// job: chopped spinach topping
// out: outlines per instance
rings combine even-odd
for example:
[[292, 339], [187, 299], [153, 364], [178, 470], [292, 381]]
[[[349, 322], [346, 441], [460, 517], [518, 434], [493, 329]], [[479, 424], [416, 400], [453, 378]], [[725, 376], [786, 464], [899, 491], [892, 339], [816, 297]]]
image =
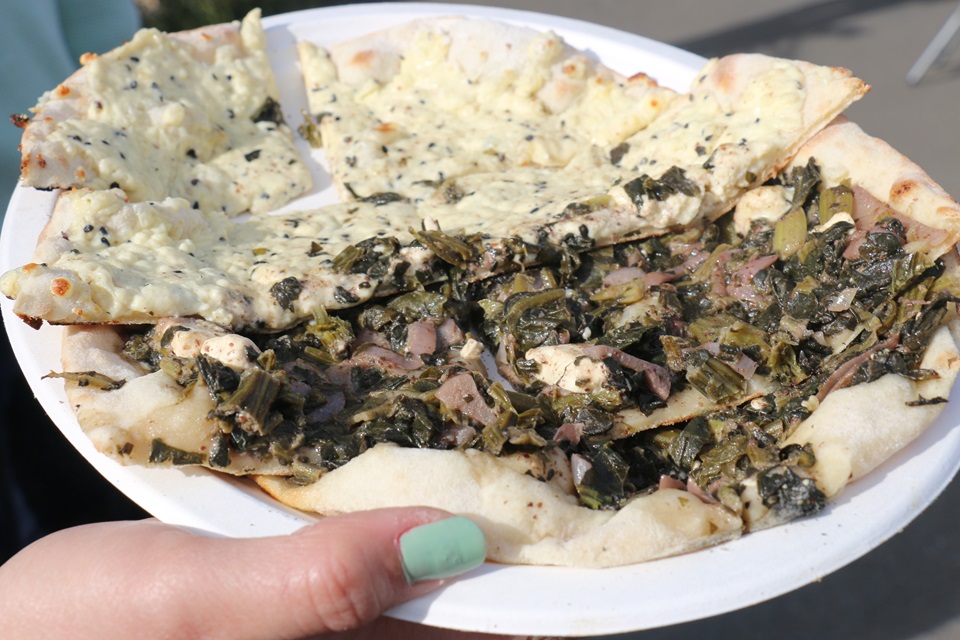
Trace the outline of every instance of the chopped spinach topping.
[[263, 104], [252, 117], [253, 122], [272, 122], [278, 125], [283, 125], [285, 121], [282, 112], [280, 105], [276, 100], [268, 96]]
[[633, 202], [640, 208], [645, 199], [661, 201], [679, 193], [692, 198], [699, 193], [699, 187], [687, 178], [684, 170], [676, 166], [671, 168], [658, 179], [653, 178], [646, 174], [632, 180], [624, 185], [624, 189]]
[[302, 290], [302, 285], [298, 279], [291, 276], [280, 281], [271, 286], [269, 291], [278, 305], [287, 310], [292, 310], [294, 301], [299, 297]]
[[73, 382], [80, 387], [92, 387], [107, 391], [115, 390], [124, 386], [126, 380], [115, 380], [107, 376], [94, 371], [89, 371], [85, 372], [51, 372], [42, 377], [45, 378], [61, 378]]
[[[919, 381], [935, 374], [919, 367], [925, 348], [960, 292], [944, 264], [911, 252], [906, 227], [893, 212], [882, 212], [868, 230], [841, 222], [820, 226], [835, 216], [852, 213], [855, 188], [845, 185], [823, 188], [815, 161], [770, 181], [793, 190], [790, 211], [774, 224], [757, 223], [747, 238], [738, 237], [728, 216], [705, 226], [597, 250], [585, 227], [551, 245], [545, 232], [536, 240], [509, 239], [495, 258], [526, 269], [480, 280], [466, 277], [486, 248], [481, 238], [410, 228], [416, 244], [431, 250], [446, 266], [429, 274], [397, 261], [398, 239], [374, 237], [346, 248], [332, 260], [337, 271], [404, 286], [440, 275], [444, 280], [349, 311], [316, 310], [313, 320], [281, 334], [252, 335], [261, 353], [241, 372], [207, 356], [183, 358], [169, 352], [178, 326], [159, 336], [132, 334], [124, 353], [147, 368], [164, 371], [184, 387], [204, 383], [218, 406], [210, 415], [222, 432], [208, 456], [210, 465], [224, 467], [237, 451], [274, 458], [289, 466], [295, 482], [306, 485], [379, 443], [431, 449], [474, 449], [537, 461], [529, 474], [543, 481], [555, 480], [557, 459], [566, 478], [573, 477], [580, 504], [596, 509], [616, 509], [635, 496], [666, 486], [683, 487], [742, 513], [745, 487], [754, 481], [763, 506], [779, 519], [807, 516], [823, 508], [825, 497], [810, 478], [817, 451], [783, 442], [814, 409], [823, 390], [865, 383], [891, 373]], [[700, 399], [705, 410], [677, 422], [627, 430], [627, 414], [651, 418], [668, 403], [650, 391], [657, 383]], [[623, 186], [636, 204], [698, 191], [676, 166], [656, 180], [644, 175]], [[571, 365], [590, 387], [588, 392], [571, 391], [547, 376], [530, 349], [583, 348]], [[483, 343], [512, 389], [477, 372], [478, 343]], [[303, 285], [290, 277], [270, 288], [279, 306], [291, 308]], [[153, 457], [181, 465], [203, 460], [156, 443]], [[573, 203], [565, 213], [572, 219], [592, 210], [592, 203]], [[360, 298], [341, 286], [333, 295], [346, 306]], [[75, 375], [106, 388], [113, 382], [86, 373]], [[907, 405], [924, 406], [947, 401], [919, 396]], [[618, 162], [627, 148], [611, 150], [611, 162]], [[447, 182], [448, 199], [456, 186]]]
[[149, 459], [150, 463], [157, 463], [170, 462], [176, 466], [201, 464], [204, 458], [203, 454], [195, 452], [188, 452], [165, 444], [161, 439], [157, 438], [152, 441]]

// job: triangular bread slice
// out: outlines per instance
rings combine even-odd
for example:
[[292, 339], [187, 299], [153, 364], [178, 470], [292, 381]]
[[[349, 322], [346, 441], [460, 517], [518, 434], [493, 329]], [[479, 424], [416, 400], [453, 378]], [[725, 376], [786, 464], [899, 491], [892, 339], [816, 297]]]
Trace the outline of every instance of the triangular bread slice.
[[246, 211], [259, 212], [275, 209], [311, 188], [311, 177], [295, 146], [291, 129], [283, 122], [258, 10], [252, 12], [242, 21], [168, 35], [153, 29], [139, 30], [130, 41], [100, 56], [85, 55], [84, 66], [52, 91], [47, 92], [33, 109], [33, 119], [23, 116], [14, 119], [24, 130], [22, 140], [22, 185], [44, 189], [85, 187], [95, 189], [122, 188], [132, 201], [161, 200], [169, 196], [182, 197], [198, 209], [235, 215]]
[[928, 175], [924, 170], [884, 141], [866, 133], [855, 123], [841, 116], [821, 131], [799, 150], [790, 166], [802, 168], [812, 157], [819, 167], [826, 186], [834, 186], [844, 183], [858, 186], [884, 207], [888, 207], [912, 223], [907, 228], [907, 239], [930, 258], [935, 259], [953, 249], [960, 239], [960, 204]]
[[493, 222], [484, 229], [489, 236], [503, 235], [508, 227], [523, 239], [546, 237], [555, 242], [586, 234], [596, 247], [677, 229], [702, 220], [713, 220], [733, 208], [745, 192], [766, 182], [788, 164], [801, 146], [870, 88], [847, 70], [754, 54], [738, 54], [709, 61], [687, 92], [645, 128], [626, 139], [618, 153], [579, 157], [568, 169], [548, 170], [527, 167], [491, 174], [476, 174], [448, 181], [438, 199], [453, 191], [457, 201], [430, 213], [442, 228], [451, 232], [463, 226], [461, 221], [480, 216]]
[[447, 179], [526, 166], [562, 167], [591, 144], [611, 148], [648, 124], [675, 98], [675, 93], [642, 74], [626, 78], [564, 42], [559, 35], [486, 19], [451, 16], [413, 21], [323, 49], [307, 41], [298, 45], [311, 115], [318, 121], [323, 145], [335, 185], [344, 201], [390, 192], [417, 202], [430, 196]]

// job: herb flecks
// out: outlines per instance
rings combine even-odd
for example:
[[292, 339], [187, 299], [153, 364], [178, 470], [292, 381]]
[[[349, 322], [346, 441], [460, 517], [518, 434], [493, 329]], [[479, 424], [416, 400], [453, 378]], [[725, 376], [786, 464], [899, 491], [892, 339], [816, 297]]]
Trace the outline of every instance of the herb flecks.
[[92, 387], [106, 391], [110, 391], [118, 389], [124, 386], [126, 380], [116, 380], [95, 371], [88, 371], [84, 372], [51, 372], [44, 376], [43, 379], [52, 378], [60, 378], [74, 383], [80, 387]]
[[644, 174], [625, 184], [623, 188], [637, 207], [641, 207], [645, 200], [663, 201], [672, 196], [680, 194], [690, 197], [698, 196], [700, 189], [696, 184], [687, 178], [684, 170], [675, 166], [666, 171], [660, 178], [656, 179]]
[[292, 276], [284, 279], [276, 283], [270, 287], [269, 291], [271, 295], [280, 307], [292, 311], [294, 303], [300, 295], [303, 287], [301, 282], [296, 278]]

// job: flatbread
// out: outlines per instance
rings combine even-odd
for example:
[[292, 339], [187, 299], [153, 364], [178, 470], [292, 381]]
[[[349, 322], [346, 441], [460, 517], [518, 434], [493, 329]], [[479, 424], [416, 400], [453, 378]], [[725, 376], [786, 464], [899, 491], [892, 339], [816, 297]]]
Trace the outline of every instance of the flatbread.
[[[122, 192], [79, 189], [62, 195], [40, 240], [32, 263], [3, 275], [0, 286], [5, 294], [16, 299], [13, 310], [22, 317], [56, 324], [125, 323], [151, 323], [165, 316], [198, 316], [236, 329], [283, 329], [311, 316], [319, 308], [334, 309], [357, 305], [371, 298], [380, 283], [390, 278], [392, 271], [345, 273], [333, 267], [333, 261], [342, 250], [381, 231], [411, 241], [404, 219], [409, 219], [411, 206], [403, 203], [332, 205], [322, 209], [252, 217], [239, 221], [221, 213], [196, 210], [183, 198], [170, 198], [157, 202], [126, 203]], [[411, 271], [411, 277], [433, 256], [422, 248], [411, 247], [393, 261], [419, 265]]]
[[931, 258], [936, 258], [951, 250], [960, 239], [960, 204], [931, 179], [925, 171], [882, 140], [867, 134], [855, 123], [841, 117], [820, 132], [798, 152], [791, 166], [798, 167], [805, 165], [811, 157], [815, 158], [826, 181], [831, 184], [840, 184], [846, 181], [860, 186], [880, 202], [923, 226], [908, 230], [908, 242], [914, 242]]
[[839, 389], [827, 396], [811, 417], [802, 423], [786, 440], [786, 444], [812, 445], [817, 454], [817, 462], [810, 471], [818, 484], [829, 497], [837, 495], [847, 484], [863, 477], [922, 433], [940, 414], [944, 403], [924, 404], [925, 401], [948, 398], [960, 367], [960, 356], [957, 351], [959, 325], [956, 321], [940, 329], [933, 339], [920, 366], [937, 372], [937, 376], [929, 380], [913, 381], [897, 376], [885, 376], [872, 384]]
[[101, 56], [86, 55], [83, 67], [59, 86], [42, 96], [29, 121], [24, 118], [18, 122], [23, 126], [21, 175], [23, 185], [45, 189], [85, 187], [95, 189], [122, 188], [135, 203], [180, 196], [199, 209], [230, 214], [271, 211], [311, 188], [311, 177], [295, 146], [291, 129], [283, 122], [258, 9], [240, 21], [169, 35], [150, 28], [138, 31], [129, 42]]
[[[960, 369], [956, 313], [947, 325], [941, 327], [931, 341], [921, 366], [936, 371], [938, 376], [918, 383], [896, 375], [888, 375], [868, 384], [838, 389], [826, 397], [809, 419], [802, 422], [785, 441], [783, 445], [808, 446], [815, 452], [816, 462], [809, 471], [810, 477], [829, 499], [833, 499], [849, 484], [861, 478], [900, 451], [925, 431], [941, 413]], [[742, 497], [746, 505], [743, 516], [746, 531], [756, 531], [780, 524], [785, 520], [767, 508], [757, 491], [756, 481], [747, 481]]]
[[472, 175], [446, 183], [445, 188], [462, 195], [453, 206], [456, 216], [431, 215], [444, 230], [460, 228], [453, 220], [480, 213], [502, 222], [513, 219], [520, 225], [534, 216], [553, 221], [543, 230], [556, 243], [585, 229], [594, 246], [604, 246], [630, 238], [639, 238], [717, 218], [733, 208], [744, 193], [763, 184], [787, 165], [798, 149], [838, 114], [870, 89], [847, 70], [753, 54], [739, 54], [709, 61], [688, 90], [649, 125], [624, 141], [620, 151], [577, 158], [567, 169], [555, 171], [526, 167], [500, 173]]
[[[842, 122], [823, 128], [868, 88], [847, 71], [755, 55], [732, 56], [709, 63], [686, 95], [672, 97], [645, 78], [624, 79], [565, 46], [552, 35], [452, 18], [413, 24], [330, 49], [329, 55], [307, 44], [301, 49], [312, 109], [326, 141], [334, 177], [350, 202], [306, 212], [233, 218], [279, 204], [216, 206], [177, 191], [175, 180], [144, 201], [134, 194], [137, 184], [75, 188], [61, 198], [31, 264], [3, 276], [1, 288], [26, 320], [94, 325], [68, 328], [63, 347], [66, 393], [82, 427], [99, 450], [123, 463], [203, 466], [255, 478], [275, 498], [298, 509], [333, 514], [385, 506], [427, 504], [473, 517], [488, 535], [491, 560], [511, 563], [611, 567], [700, 549], [822, 508], [822, 502], [905, 446], [935, 420], [960, 366], [954, 334], [957, 206], [916, 167], [877, 141]], [[749, 289], [777, 255], [752, 256], [747, 249], [734, 259], [712, 225], [713, 240], [666, 239], [688, 250], [637, 289], [608, 325], [578, 321], [575, 336], [564, 323], [552, 324], [550, 301], [563, 305], [582, 292], [563, 290], [556, 274], [529, 272], [500, 283], [504, 300], [471, 299], [477, 280], [551, 259], [564, 278], [599, 258], [590, 249], [690, 228], [690, 237], [706, 238], [708, 225], [742, 202], [734, 229], [798, 218], [807, 234], [809, 192], [793, 199], [782, 169], [802, 174], [820, 163], [827, 188], [852, 183], [853, 206], [822, 223], [834, 235], [830, 250], [901, 251], [900, 229], [923, 260], [897, 266], [928, 306], [905, 302], [902, 318], [938, 323], [918, 371], [896, 335], [878, 341], [883, 323], [900, 318], [855, 316], [864, 327], [807, 335], [806, 324], [783, 314], [764, 331], [842, 346], [850, 374], [886, 350], [869, 382], [769, 367], [782, 385], [795, 385], [778, 397], [769, 377], [704, 402], [688, 391], [712, 395], [708, 380], [696, 385], [689, 353], [744, 381], [721, 343], [665, 331], [659, 338], [680, 338], [666, 364], [643, 361], [598, 339], [657, 319], [645, 297], [648, 285], [665, 299], [677, 291], [670, 278], [698, 273], [696, 296], [778, 295], [799, 283]], [[466, 92], [470, 116], [480, 122], [494, 111], [475, 111], [481, 97], [535, 121], [533, 141], [506, 126], [502, 138], [518, 147], [471, 164], [473, 134], [456, 137], [464, 146], [424, 160], [423, 172], [395, 172], [423, 153], [403, 148], [422, 133], [410, 99], [419, 102], [417, 79], [405, 66], [435, 65], [445, 82]], [[484, 309], [483, 331], [491, 348], [499, 341], [497, 364], [507, 373], [521, 358], [535, 384], [511, 396], [480, 363], [481, 344], [458, 322], [467, 317], [465, 301]], [[711, 413], [757, 399], [756, 424], [707, 424]], [[698, 485], [700, 451], [751, 475], [719, 475]], [[325, 310], [362, 304], [395, 291], [416, 291], [383, 305], [357, 309], [351, 323]], [[640, 476], [627, 479], [614, 445], [625, 444], [645, 465]], [[521, 348], [509, 325], [527, 321], [544, 338]], [[777, 253], [784, 262], [803, 248], [763, 241], [745, 246]], [[455, 94], [452, 108], [429, 112], [445, 127], [464, 114]], [[163, 49], [195, 35], [137, 37]], [[598, 102], [632, 115], [609, 128]], [[846, 410], [883, 407], [883, 416], [841, 420]], [[893, 238], [887, 244], [859, 245], [877, 228]], [[686, 390], [671, 396], [671, 372], [688, 376]], [[555, 135], [567, 119], [575, 129], [571, 145]], [[544, 371], [559, 352], [568, 352], [561, 373]], [[384, 121], [391, 106], [407, 109], [402, 122]], [[365, 113], [357, 107], [367, 96], [387, 97]], [[793, 408], [760, 426], [779, 401]], [[808, 264], [790, 263], [814, 291]], [[126, 343], [136, 329], [102, 323], [155, 325]], [[653, 264], [654, 242], [633, 258]], [[422, 289], [450, 278], [443, 295]], [[537, 433], [537, 425], [586, 409]], [[242, 161], [283, 154], [246, 151]], [[927, 326], [903, 331], [919, 343]], [[734, 432], [743, 448], [719, 446]], [[881, 158], [887, 167], [871, 172], [867, 159]], [[783, 479], [787, 497], [765, 485]], [[724, 272], [726, 259], [735, 260], [737, 272]], [[645, 437], [662, 440], [644, 451]]]
[[[220, 445], [223, 436], [211, 415], [216, 405], [202, 382], [183, 389], [162, 372], [144, 375], [144, 369], [117, 355], [122, 342], [115, 328], [69, 328], [63, 354], [67, 371], [95, 371], [112, 379], [128, 381], [120, 389], [106, 391], [70, 383], [66, 390], [82, 426], [100, 450], [126, 463], [205, 464], [233, 474], [257, 474], [256, 481], [278, 500], [293, 507], [329, 515], [386, 506], [426, 504], [471, 516], [483, 527], [490, 543], [490, 559], [503, 562], [584, 566], [613, 566], [693, 551], [797, 516], [768, 508], [752, 480], [745, 481], [743, 517], [692, 489], [667, 486], [632, 499], [616, 511], [591, 509], [578, 503], [565, 458], [554, 475], [537, 468], [535, 458], [497, 457], [485, 451], [416, 449], [381, 443], [308, 485], [279, 476], [292, 474], [290, 464], [280, 465], [269, 456], [232, 455], [222, 468], [207, 462], [206, 453]], [[832, 391], [781, 445], [811, 448], [817, 462], [807, 470], [810, 480], [831, 498], [847, 483], [862, 476], [911, 442], [936, 419], [960, 369], [955, 310], [950, 309], [944, 326], [937, 330], [919, 367], [933, 374], [916, 380], [891, 374], [870, 382]], [[694, 416], [717, 408], [717, 404], [693, 405]], [[950, 272], [958, 270], [955, 255], [945, 257]], [[252, 358], [237, 336], [238, 347], [232, 350]], [[615, 437], [628, 437], [630, 433], [610, 433]], [[156, 402], [143, 402], [142, 397], [156, 398]]]
[[307, 41], [297, 45], [311, 113], [318, 121], [326, 157], [342, 200], [348, 201], [390, 191], [414, 201], [427, 199], [446, 180], [476, 173], [489, 173], [523, 166], [562, 167], [592, 144], [609, 149], [649, 124], [677, 95], [641, 73], [627, 78], [596, 62], [588, 53], [576, 50], [557, 35], [490, 20], [451, 16], [418, 20], [322, 49]]
[[469, 516], [482, 527], [488, 542], [488, 558], [495, 562], [593, 567], [613, 566], [640, 562], [714, 545], [741, 535], [740, 519], [718, 505], [707, 505], [683, 490], [667, 489], [635, 499], [618, 511], [596, 511], [577, 505], [573, 497], [558, 490], [553, 484], [541, 482], [510, 467], [487, 453], [406, 449], [381, 444], [311, 485], [296, 488], [281, 478], [256, 476], [257, 483], [280, 501], [300, 509], [330, 514], [401, 505], [431, 505]]
[[[427, 504], [472, 515], [491, 540], [491, 557], [498, 561], [600, 566], [641, 561], [667, 553], [691, 551], [735, 534], [736, 524], [748, 532], [770, 527], [798, 515], [773, 512], [758, 490], [756, 477], [746, 480], [741, 498], [744, 504], [743, 521], [718, 525], [710, 514], [705, 520], [692, 515], [694, 526], [713, 523], [705, 529], [683, 531], [670, 528], [680, 504], [669, 502], [684, 493], [668, 488], [632, 499], [615, 517], [571, 505], [570, 495], [552, 482], [543, 482], [483, 452], [410, 451], [382, 444], [308, 486], [298, 486], [278, 477], [257, 477], [257, 482], [279, 500], [297, 508], [329, 514], [396, 504]], [[871, 382], [833, 390], [821, 401], [809, 398], [813, 414], [798, 424], [782, 443], [783, 448], [808, 448], [817, 459], [800, 481], [813, 483], [832, 499], [848, 484], [867, 474], [917, 438], [940, 414], [960, 369], [956, 310], [951, 308], [932, 338], [919, 368], [933, 374], [916, 380], [889, 373]], [[949, 274], [958, 272], [955, 249], [944, 255], [942, 248], [957, 243], [951, 213], [956, 205], [935, 188], [926, 189], [929, 179], [907, 160], [894, 152], [886, 157], [894, 167], [879, 183], [864, 179], [893, 215], [903, 213], [891, 205], [900, 190], [888, 185], [911, 183], [911, 202], [932, 201], [948, 213], [943, 218], [919, 215], [945, 233], [941, 236], [912, 226], [907, 234], [934, 239], [928, 253], [945, 260]], [[801, 168], [812, 158], [823, 165], [826, 187], [851, 180], [854, 185], [870, 168], [860, 160], [889, 148], [848, 122], [834, 124], [803, 148], [792, 168]], [[716, 403], [690, 401], [668, 406], [663, 412], [678, 412], [686, 419], [717, 409]], [[626, 437], [647, 427], [640, 415], [621, 416], [615, 437]], [[582, 391], [590, 391], [590, 379], [586, 370], [568, 382]], [[622, 544], [602, 544], [620, 538], [620, 524], [628, 537], [630, 530], [643, 531]], [[687, 494], [706, 515], [714, 512], [718, 505], [701, 503], [694, 495]], [[922, 247], [922, 240], [908, 235], [908, 244]], [[661, 425], [655, 412], [649, 416], [653, 427]], [[847, 156], [833, 153], [838, 146], [849, 152]], [[848, 168], [841, 172], [845, 157], [851, 158]]]
[[[712, 62], [690, 92], [675, 102], [678, 106], [633, 137], [619, 162], [591, 152], [561, 170], [521, 168], [492, 174], [473, 174], [447, 181], [444, 194], [454, 188], [461, 196], [417, 203], [393, 193], [365, 201], [247, 221], [225, 222], [217, 211], [185, 212], [190, 200], [176, 199], [139, 205], [140, 214], [123, 213], [126, 229], [116, 230], [115, 206], [89, 206], [86, 201], [110, 196], [78, 194], [63, 206], [75, 212], [55, 216], [35, 262], [5, 275], [0, 286], [6, 296], [16, 298], [15, 311], [32, 322], [73, 323], [132, 323], [172, 315], [196, 315], [230, 327], [282, 329], [312, 316], [319, 305], [335, 310], [446, 278], [451, 264], [470, 281], [593, 248], [658, 234], [719, 215], [733, 207], [743, 193], [774, 175], [791, 153], [823, 123], [865, 92], [866, 86], [846, 71], [761, 56], [735, 57]], [[791, 100], [765, 121], [758, 122], [754, 111], [780, 89], [792, 89]], [[156, 225], [156, 218], [180, 219], [193, 217], [196, 228], [188, 238], [174, 225]], [[347, 249], [366, 257], [344, 267], [334, 262]], [[665, 154], [663, 162], [655, 167], [637, 152]], [[279, 299], [270, 291], [277, 286], [296, 294]], [[732, 84], [727, 76], [741, 69], [748, 77]], [[780, 86], [784, 75], [793, 78], [787, 87]], [[410, 229], [427, 231], [414, 237]], [[103, 229], [113, 236], [96, 236]]]
[[[61, 356], [66, 371], [95, 372], [123, 384], [120, 388], [108, 390], [89, 384], [67, 384], [68, 400], [81, 426], [99, 452], [127, 463], [147, 466], [164, 462], [178, 464], [190, 463], [189, 455], [212, 454], [221, 444], [222, 434], [218, 426], [208, 415], [217, 406], [202, 381], [186, 390], [165, 372], [147, 373], [129, 359], [122, 356], [123, 337], [111, 328], [97, 327], [73, 327], [65, 333]], [[240, 475], [252, 473], [287, 473], [285, 466], [275, 459], [266, 460], [234, 452], [227, 464], [218, 469], [223, 472]]]
[[[299, 509], [329, 515], [390, 506], [428, 505], [469, 516], [485, 530], [490, 560], [507, 563], [595, 567], [619, 566], [697, 550], [740, 536], [745, 526], [755, 530], [775, 523], [762, 521], [771, 516], [758, 499], [745, 524], [720, 504], [707, 504], [687, 491], [666, 488], [634, 499], [618, 511], [596, 511], [577, 505], [572, 496], [514, 469], [486, 453], [405, 449], [381, 444], [310, 485], [299, 487], [280, 477], [256, 476], [257, 483], [279, 501]], [[955, 337], [944, 327], [931, 343], [923, 365], [938, 372], [939, 378], [919, 385], [896, 375], [886, 376], [874, 382], [838, 390], [787, 439], [787, 444], [812, 444], [819, 463], [811, 472], [829, 496], [834, 497], [846, 483], [858, 479], [908, 444], [934, 422], [944, 404], [908, 407], [906, 401], [947, 395], [960, 369], [960, 355]]]

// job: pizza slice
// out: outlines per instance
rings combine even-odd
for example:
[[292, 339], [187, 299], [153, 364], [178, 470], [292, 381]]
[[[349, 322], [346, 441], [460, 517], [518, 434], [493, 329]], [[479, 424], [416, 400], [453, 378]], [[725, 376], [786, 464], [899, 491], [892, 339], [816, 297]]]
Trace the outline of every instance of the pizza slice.
[[323, 49], [309, 42], [299, 42], [299, 53], [313, 125], [319, 134], [334, 182], [343, 201], [392, 193], [416, 202], [427, 198], [449, 179], [525, 166], [562, 167], [591, 146], [613, 147], [651, 122], [676, 96], [641, 73], [627, 78], [603, 66], [585, 52], [576, 50], [557, 35], [490, 20], [452, 16], [410, 22]]
[[[5, 294], [15, 299], [14, 311], [30, 323], [46, 321], [53, 324], [150, 323], [166, 316], [196, 316], [236, 329], [284, 329], [309, 318], [318, 307], [333, 309], [354, 306], [371, 298], [384, 282], [405, 290], [419, 285], [418, 274], [425, 280], [439, 280], [443, 275], [430, 271], [432, 254], [422, 247], [408, 247], [401, 252], [397, 236], [411, 243], [408, 227], [413, 216], [411, 205], [400, 203], [332, 205], [322, 209], [235, 219], [220, 213], [197, 210], [184, 198], [169, 198], [156, 202], [127, 202], [121, 190], [94, 191], [79, 189], [61, 195], [41, 236], [32, 263], [2, 275], [0, 284]], [[367, 252], [363, 257], [355, 256], [346, 269], [340, 267], [341, 253], [357, 244]]]
[[559, 244], [572, 236], [576, 241], [598, 247], [628, 239], [642, 237], [716, 218], [731, 209], [745, 192], [766, 182], [784, 167], [804, 143], [868, 90], [868, 86], [845, 70], [754, 54], [738, 54], [708, 62], [690, 88], [649, 125], [612, 148], [577, 158], [567, 169], [551, 170], [527, 167], [491, 174], [479, 174], [449, 179], [435, 195], [436, 210], [426, 209], [443, 229], [459, 229], [465, 217], [478, 212], [496, 221], [490, 236], [504, 235], [499, 224], [519, 230], [521, 238], [545, 237]]
[[123, 189], [130, 201], [141, 202], [181, 196], [194, 208], [234, 215], [247, 211], [258, 213], [277, 208], [310, 188], [311, 177], [294, 144], [292, 131], [284, 122], [266, 49], [259, 11], [253, 11], [240, 23], [222, 24], [170, 35], [151, 29], [139, 30], [128, 43], [100, 56], [87, 55], [80, 70], [41, 98], [31, 116], [17, 116], [14, 122], [23, 128], [21, 173], [23, 185], [44, 189], [60, 188]]

